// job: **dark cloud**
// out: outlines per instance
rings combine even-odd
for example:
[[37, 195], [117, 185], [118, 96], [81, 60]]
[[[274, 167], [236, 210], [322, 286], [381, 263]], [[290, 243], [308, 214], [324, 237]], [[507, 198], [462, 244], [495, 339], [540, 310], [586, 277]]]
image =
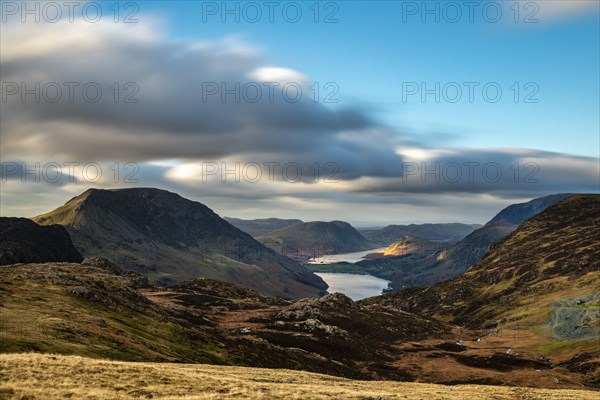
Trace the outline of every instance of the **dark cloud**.
[[424, 154], [431, 154], [427, 159], [417, 159], [405, 158], [401, 170], [396, 178], [369, 181], [354, 188], [357, 192], [372, 193], [455, 194], [459, 193], [472, 194], [489, 194], [500, 198], [533, 197], [560, 192], [598, 192], [600, 172], [597, 158], [581, 157], [551, 152], [528, 150], [421, 149]]
[[[280, 81], [269, 85], [259, 79], [269, 80], [269, 74], [257, 52], [238, 43], [234, 44], [227, 40], [203, 43], [175, 42], [141, 32], [129, 35], [114, 26], [74, 23], [34, 29], [29, 34], [22, 32], [30, 26], [16, 24], [7, 26], [2, 45], [13, 50], [2, 61], [2, 77], [7, 101], [3, 105], [6, 111], [2, 124], [4, 151], [16, 156], [60, 154], [78, 159], [99, 160], [119, 158], [134, 161], [180, 158], [214, 158], [254, 152], [277, 153], [284, 158], [305, 157], [316, 150], [324, 160], [339, 157], [348, 176], [382, 172], [382, 167], [371, 169], [364, 166], [381, 159], [399, 159], [389, 146], [359, 146], [340, 137], [341, 132], [363, 132], [379, 128], [362, 111], [354, 109], [332, 109], [315, 101], [302, 75], [288, 70], [289, 77], [272, 76]], [[43, 34], [39, 41], [52, 43], [52, 51], [22, 49], [18, 39]], [[23, 102], [21, 96], [23, 82], [29, 90], [39, 84], [40, 101], [28, 94]], [[302, 89], [302, 95], [296, 103], [294, 90], [283, 93], [284, 85]], [[257, 92], [252, 88], [260, 89], [261, 97], [254, 103]], [[233, 89], [236, 94], [221, 95], [224, 91]], [[63, 97], [52, 103], [59, 90]], [[64, 40], [72, 34], [78, 34], [77, 39]], [[103, 92], [94, 103], [98, 87]], [[208, 89], [220, 92], [208, 95]], [[13, 96], [9, 90], [19, 90]]]

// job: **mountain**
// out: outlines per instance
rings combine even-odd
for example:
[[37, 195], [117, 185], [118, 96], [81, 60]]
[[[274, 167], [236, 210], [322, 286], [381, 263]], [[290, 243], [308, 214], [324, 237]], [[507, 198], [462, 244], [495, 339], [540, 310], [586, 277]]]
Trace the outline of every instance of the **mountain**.
[[434, 283], [461, 275], [471, 266], [476, 264], [485, 254], [489, 246], [493, 243], [498, 241], [516, 229], [516, 225], [488, 225], [476, 230], [459, 242], [439, 252], [425, 261], [417, 268], [421, 272], [419, 277], [421, 285]]
[[74, 246], [68, 233], [65, 228], [59, 225], [40, 226], [28, 218], [20, 218], [0, 217], [0, 265], [6, 265], [18, 263], [45, 262], [80, 262], [84, 259]]
[[509, 206], [502, 210], [481, 228], [475, 230], [458, 242], [450, 245], [434, 254], [425, 258], [403, 258], [362, 261], [358, 263], [377, 272], [377, 276], [393, 281], [389, 286], [393, 289], [398, 290], [408, 286], [420, 286], [429, 285], [459, 276], [482, 259], [490, 245], [501, 240], [516, 229], [524, 221], [573, 194], [556, 194]]
[[361, 234], [366, 238], [382, 246], [387, 246], [399, 240], [405, 236], [411, 236], [417, 239], [436, 241], [448, 241], [455, 242], [460, 240], [475, 230], [481, 227], [481, 225], [475, 224], [449, 223], [441, 224], [422, 224], [400, 225], [390, 225], [380, 229], [360, 230]]
[[473, 327], [496, 328], [508, 328], [517, 326], [558, 339], [587, 340], [598, 346], [600, 342], [600, 243], [600, 195], [573, 195], [523, 223], [517, 230], [491, 248], [481, 262], [456, 279], [423, 288], [410, 288], [397, 293], [384, 295], [373, 300], [376, 304], [395, 307], [429, 316], [436, 316], [446, 321]]
[[238, 283], [266, 294], [287, 298], [316, 296], [328, 287], [320, 278], [294, 261], [274, 252], [222, 219], [209, 208], [200, 203], [188, 200], [176, 194], [162, 190], [149, 188], [106, 190], [90, 189], [53, 211], [32, 219], [43, 225], [60, 224], [67, 229], [75, 245], [85, 257], [103, 256], [129, 270], [144, 274], [151, 282], [166, 285], [201, 276]]
[[326, 222], [317, 221], [297, 224], [257, 237], [261, 242], [270, 247], [285, 254], [289, 254], [300, 259], [304, 259], [312, 257], [319, 257], [323, 255], [354, 252], [371, 249], [374, 245], [349, 224], [341, 221], [336, 221]]
[[298, 219], [287, 219], [271, 218], [247, 220], [235, 218], [224, 217], [225, 220], [239, 229], [255, 237], [269, 233], [273, 231], [285, 228], [297, 224], [304, 222]]

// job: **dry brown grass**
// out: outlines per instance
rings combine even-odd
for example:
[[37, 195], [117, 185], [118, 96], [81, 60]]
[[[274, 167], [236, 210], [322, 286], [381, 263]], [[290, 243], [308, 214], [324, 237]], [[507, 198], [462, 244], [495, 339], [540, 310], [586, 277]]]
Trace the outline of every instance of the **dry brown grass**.
[[524, 388], [469, 385], [452, 386], [384, 381], [358, 381], [312, 373], [293, 371], [191, 364], [120, 362], [69, 356], [31, 354], [0, 354], [0, 399], [41, 400], [67, 399], [131, 399], [148, 398], [168, 400], [217, 399], [344, 399], [467, 399], [472, 400], [489, 399], [571, 399], [575, 400], [600, 399], [600, 393], [572, 390], [551, 390]]

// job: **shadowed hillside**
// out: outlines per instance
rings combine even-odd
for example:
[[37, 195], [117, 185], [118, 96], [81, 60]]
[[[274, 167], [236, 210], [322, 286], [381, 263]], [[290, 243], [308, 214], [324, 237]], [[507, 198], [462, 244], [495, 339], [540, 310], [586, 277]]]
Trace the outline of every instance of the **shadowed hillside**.
[[80, 262], [84, 259], [74, 246], [68, 233], [65, 228], [59, 225], [41, 226], [26, 218], [14, 218], [0, 217], [0, 265], [6, 265], [18, 263], [45, 262]]
[[582, 295], [597, 293], [600, 275], [600, 195], [575, 195], [550, 208], [526, 222], [506, 238], [492, 247], [480, 263], [467, 271], [464, 275], [453, 280], [422, 288], [412, 288], [372, 299], [379, 304], [392, 304], [404, 309], [452, 318], [453, 322], [478, 326], [485, 325], [494, 326], [507, 320], [501, 316], [512, 313], [522, 305], [515, 300], [520, 298], [542, 296], [558, 300], [561, 291], [578, 292]]
[[375, 247], [375, 245], [365, 238], [355, 229], [350, 224], [340, 221], [323, 222], [319, 221], [298, 224], [263, 235], [258, 238], [264, 244], [285, 254], [302, 259], [313, 257], [319, 257], [324, 255], [346, 253], [367, 250]]
[[264, 296], [256, 291], [233, 284], [204, 278], [191, 280], [169, 288], [152, 287], [139, 274], [125, 271], [104, 259], [88, 259], [82, 264], [58, 263], [12, 265], [0, 269], [0, 353], [11, 353], [32, 351], [134, 361], [191, 362], [299, 369], [365, 379], [393, 377], [400, 372], [394, 369], [379, 369], [380, 363], [387, 359], [394, 342], [448, 336], [449, 327], [438, 321], [422, 318], [400, 311], [386, 311], [377, 306], [365, 307], [340, 294], [329, 295], [318, 299], [304, 299], [295, 303]]
[[[386, 379], [454, 384], [466, 383], [561, 388], [579, 388], [595, 359], [593, 354], [561, 352], [554, 368], [547, 359], [539, 359], [538, 347], [518, 349], [519, 354], [504, 355], [506, 346], [516, 347], [511, 334], [486, 339], [480, 343], [474, 341], [481, 331], [464, 330], [434, 319], [405, 312], [387, 304], [355, 302], [340, 293], [292, 302], [263, 296], [259, 292], [230, 283], [203, 278], [189, 281], [167, 288], [152, 287], [141, 275], [125, 271], [103, 259], [89, 259], [80, 264], [59, 263], [11, 265], [0, 269], [0, 353], [39, 352], [133, 361], [204, 363], [303, 370], [359, 379]], [[554, 343], [542, 338], [534, 344], [548, 346]], [[458, 346], [453, 343], [457, 337], [466, 339], [464, 345]], [[542, 377], [535, 372], [538, 368], [545, 369]]]

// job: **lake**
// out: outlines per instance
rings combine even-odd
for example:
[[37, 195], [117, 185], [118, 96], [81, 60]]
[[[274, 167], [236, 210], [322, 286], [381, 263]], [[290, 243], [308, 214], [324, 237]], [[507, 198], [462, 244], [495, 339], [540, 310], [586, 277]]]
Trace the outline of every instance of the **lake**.
[[364, 275], [340, 273], [315, 273], [319, 276], [329, 285], [328, 292], [330, 293], [341, 292], [355, 301], [374, 296], [380, 295], [383, 289], [387, 289], [389, 281], [370, 275]]
[[334, 264], [340, 262], [344, 262], [355, 263], [359, 261], [364, 260], [364, 257], [368, 254], [384, 250], [385, 246], [381, 248], [368, 250], [364, 251], [349, 253], [333, 255], [327, 255], [322, 257], [314, 258], [310, 258], [309, 264]]

